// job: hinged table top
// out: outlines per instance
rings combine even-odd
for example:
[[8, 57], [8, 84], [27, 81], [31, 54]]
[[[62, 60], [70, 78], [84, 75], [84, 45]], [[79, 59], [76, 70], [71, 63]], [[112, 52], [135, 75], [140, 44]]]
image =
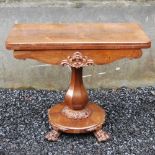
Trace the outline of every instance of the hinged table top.
[[151, 44], [150, 40], [138, 24], [132, 23], [75, 23], [73, 24], [16, 24], [12, 29], [7, 39], [6, 44], [6, 48], [14, 50], [40, 50], [61, 49], [134, 49], [149, 48]]

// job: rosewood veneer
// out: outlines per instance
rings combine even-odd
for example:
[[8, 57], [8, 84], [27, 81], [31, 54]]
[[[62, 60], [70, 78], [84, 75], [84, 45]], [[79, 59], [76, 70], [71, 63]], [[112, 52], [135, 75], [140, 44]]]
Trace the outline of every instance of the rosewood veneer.
[[99, 65], [111, 63], [119, 59], [127, 58], [132, 59], [141, 57], [143, 48], [149, 48], [151, 44], [150, 40], [138, 24], [134, 23], [79, 23], [71, 24], [18, 24], [14, 25], [7, 39], [6, 44], [7, 49], [12, 50], [15, 58], [20, 59], [34, 59], [45, 63], [65, 66], [70, 66], [72, 70], [70, 86], [65, 96], [63, 103], [59, 103], [49, 109], [48, 112], [49, 122], [53, 129], [46, 136], [47, 140], [55, 141], [57, 140], [61, 132], [70, 133], [80, 133], [93, 132], [99, 141], [105, 141], [110, 137], [106, 132], [102, 130], [102, 126], [104, 123], [106, 114], [104, 109], [94, 103], [89, 103], [87, 92], [83, 84], [82, 75], [82, 71], [83, 67], [94, 64]]

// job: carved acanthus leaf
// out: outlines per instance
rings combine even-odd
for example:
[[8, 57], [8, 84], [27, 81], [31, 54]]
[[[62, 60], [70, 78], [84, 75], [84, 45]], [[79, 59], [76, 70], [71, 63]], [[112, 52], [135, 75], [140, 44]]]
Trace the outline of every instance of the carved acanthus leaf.
[[64, 66], [66, 65], [72, 67], [78, 68], [94, 64], [94, 61], [92, 59], [88, 59], [88, 57], [87, 56], [83, 56], [80, 52], [74, 52], [72, 56], [68, 56], [66, 60], [62, 60], [61, 65], [65, 65]]
[[62, 114], [67, 117], [73, 119], [83, 119], [89, 117], [89, 116], [91, 113], [90, 109], [86, 108], [82, 110], [73, 110], [71, 109], [67, 106], [65, 106], [62, 111]]

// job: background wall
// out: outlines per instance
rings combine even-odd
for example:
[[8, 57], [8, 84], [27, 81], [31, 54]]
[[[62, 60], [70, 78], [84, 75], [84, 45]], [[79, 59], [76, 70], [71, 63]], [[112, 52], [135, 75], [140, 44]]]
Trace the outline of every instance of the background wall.
[[105, 65], [88, 67], [84, 69], [84, 82], [87, 88], [97, 88], [101, 87], [108, 88], [114, 88], [122, 86], [134, 87], [143, 86], [148, 86], [150, 85], [155, 86], [155, 1], [137, 0], [136, 2], [130, 1], [105, 1], [97, 0], [95, 1], [91, 0], [59, 1], [51, 1], [47, 0], [43, 1], [31, 0], [0, 0], [0, 87], [5, 88], [28, 88], [30, 87], [42, 89], [66, 89], [68, 86], [70, 74], [70, 68], [45, 64], [32, 60], [17, 60], [13, 58], [12, 52], [5, 49], [5, 41], [10, 29], [14, 23], [31, 23], [56, 22], [60, 23], [67, 22], [136, 22], [140, 24], [152, 40], [152, 48], [144, 50], [143, 55], [140, 59], [131, 60], [125, 59], [117, 61], [111, 64]]

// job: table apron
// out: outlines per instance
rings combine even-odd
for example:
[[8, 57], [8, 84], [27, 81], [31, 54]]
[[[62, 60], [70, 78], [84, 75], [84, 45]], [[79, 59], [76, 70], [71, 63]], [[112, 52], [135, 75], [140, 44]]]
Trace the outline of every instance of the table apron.
[[94, 63], [95, 64], [99, 65], [103, 64], [107, 64], [120, 59], [127, 58], [132, 59], [141, 57], [142, 53], [141, 49], [125, 49], [123, 50], [40, 50], [18, 51], [14, 51], [14, 57], [18, 59], [34, 59], [47, 64], [52, 64], [59, 65], [61, 64], [63, 60], [65, 60], [69, 57], [73, 55], [74, 55], [75, 52], [80, 52], [83, 57], [87, 57], [88, 59], [92, 59]]

